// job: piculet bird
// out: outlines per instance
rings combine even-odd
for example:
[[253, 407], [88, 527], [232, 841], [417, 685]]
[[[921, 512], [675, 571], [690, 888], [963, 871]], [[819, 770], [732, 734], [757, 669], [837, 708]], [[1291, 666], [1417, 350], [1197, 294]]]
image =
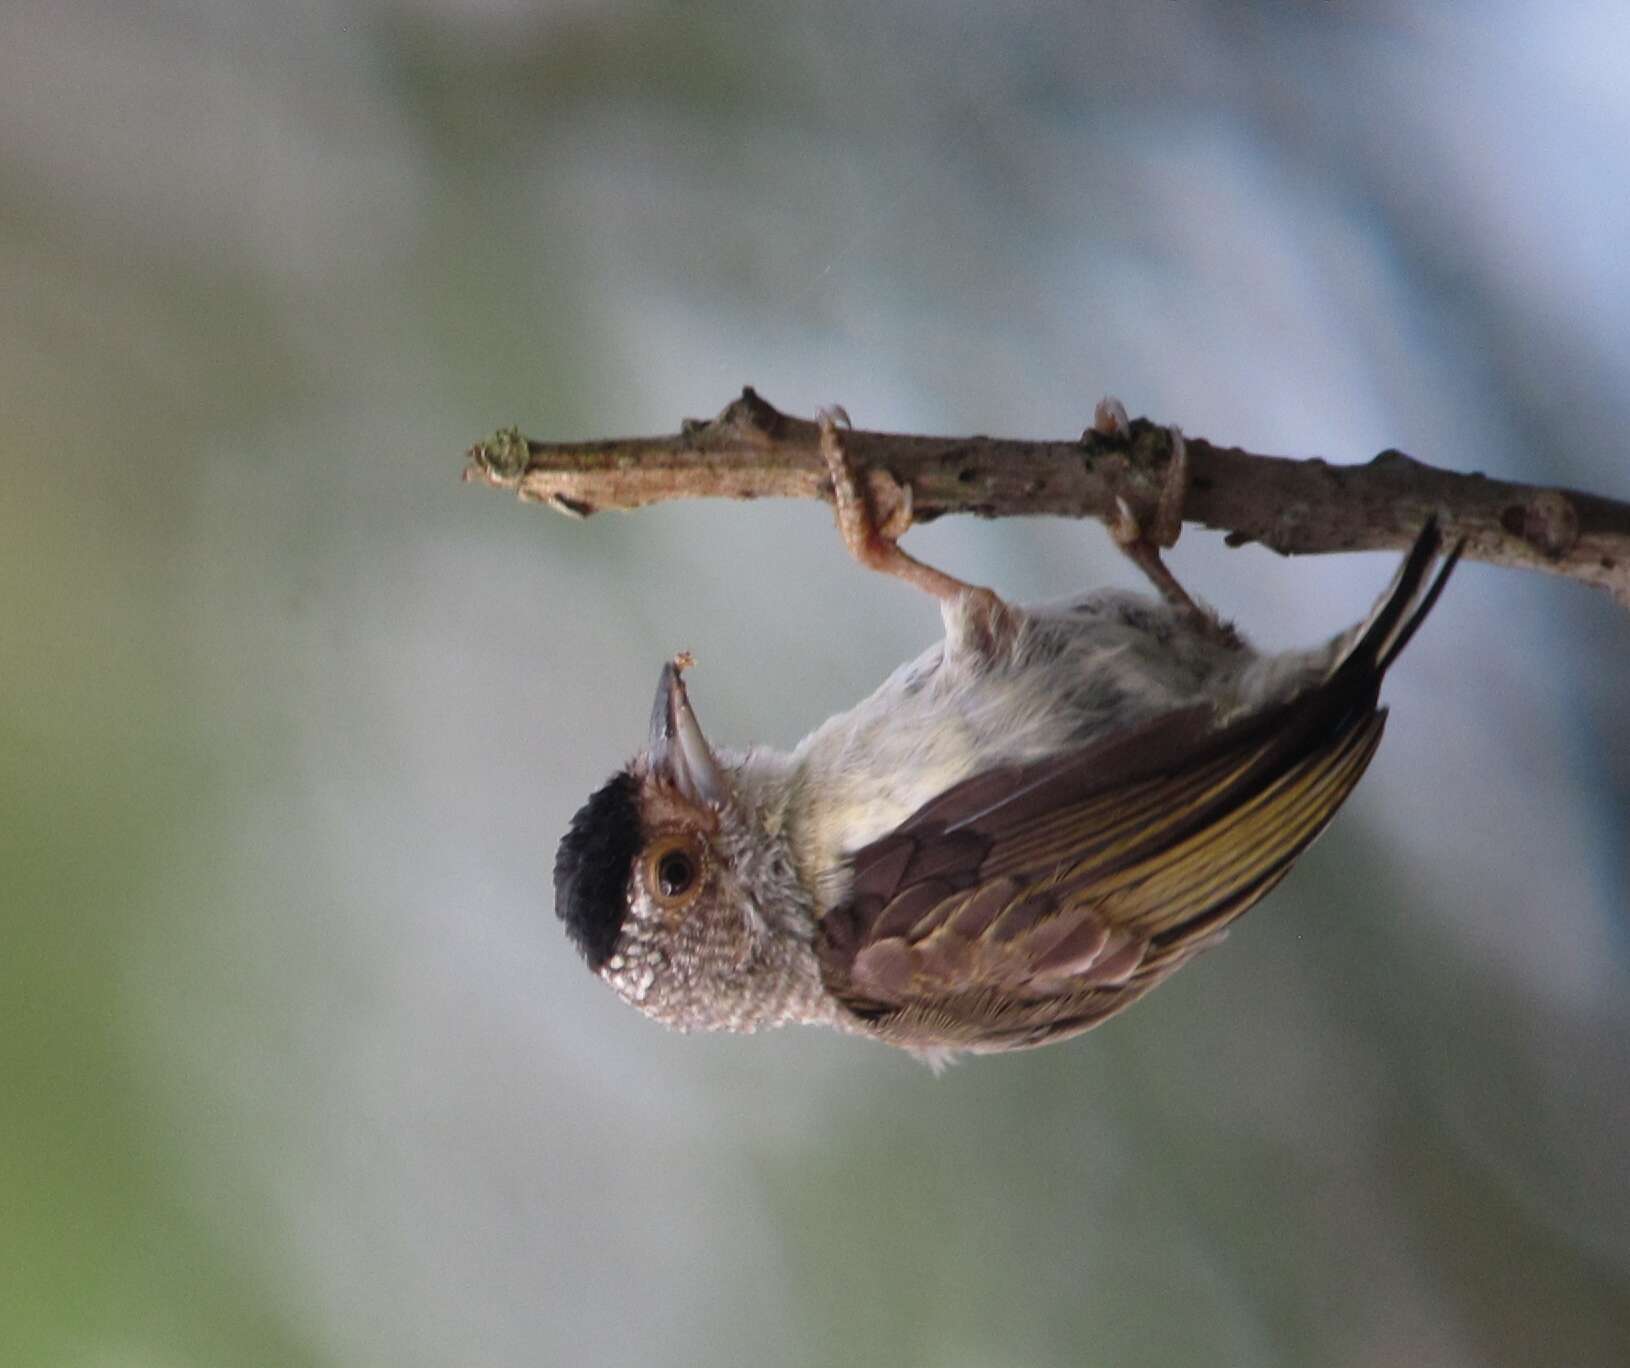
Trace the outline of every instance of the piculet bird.
[[[910, 524], [910, 488], [851, 465], [835, 409], [819, 425], [842, 537], [862, 565], [909, 580], [939, 599], [945, 640], [895, 671], [870, 697], [821, 724], [790, 752], [715, 749], [704, 736], [686, 693], [683, 655], [663, 667], [645, 751], [607, 781], [576, 814], [555, 860], [556, 911], [593, 972], [636, 1007], [671, 1028], [746, 1031], [792, 1023], [823, 1024], [907, 1048], [936, 1065], [958, 1054], [1034, 1047], [1081, 1033], [1130, 1004], [1204, 948], [1281, 881], [1354, 789], [1380, 743], [1386, 714], [1377, 701], [1383, 677], [1441, 594], [1462, 548], [1456, 545], [1429, 581], [1443, 538], [1430, 519], [1368, 619], [1315, 648], [1262, 655], [1183, 591], [1128, 505], [1113, 531], [1163, 597], [1104, 590], [1048, 605], [1020, 607], [913, 559], [896, 544]], [[1187, 476], [1182, 439], [1174, 430], [1172, 472], [1159, 511], [1173, 538]], [[1125, 409], [1108, 399], [1096, 411], [1098, 431], [1125, 430]]]

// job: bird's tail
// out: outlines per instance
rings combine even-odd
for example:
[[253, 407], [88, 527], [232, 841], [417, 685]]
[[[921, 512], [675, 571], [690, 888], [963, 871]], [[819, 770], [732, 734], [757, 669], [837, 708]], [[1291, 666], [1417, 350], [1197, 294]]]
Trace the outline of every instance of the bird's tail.
[[1332, 680], [1345, 675], [1377, 684], [1411, 639], [1438, 600], [1465, 546], [1462, 539], [1451, 548], [1436, 576], [1428, 578], [1444, 541], [1435, 515], [1431, 515], [1389, 585], [1368, 617], [1345, 635], [1331, 674]]

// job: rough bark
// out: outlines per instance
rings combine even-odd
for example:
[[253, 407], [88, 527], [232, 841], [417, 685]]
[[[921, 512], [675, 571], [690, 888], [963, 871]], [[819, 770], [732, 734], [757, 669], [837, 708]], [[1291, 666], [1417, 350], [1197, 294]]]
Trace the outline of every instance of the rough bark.
[[[1575, 490], [1510, 483], [1436, 468], [1391, 449], [1358, 466], [1262, 455], [1186, 436], [1189, 480], [1181, 502], [1184, 521], [1223, 531], [1231, 545], [1256, 541], [1287, 555], [1408, 547], [1428, 515], [1436, 512], [1450, 541], [1465, 539], [1465, 556], [1493, 564], [1548, 571], [1602, 587], [1630, 609], [1630, 504]], [[464, 479], [481, 481], [576, 516], [688, 497], [833, 499], [815, 422], [783, 414], [748, 387], [713, 420], [688, 420], [668, 436], [553, 443], [533, 441], [510, 429], [469, 449]], [[844, 444], [857, 470], [882, 468], [911, 490], [915, 520], [923, 523], [953, 512], [989, 517], [1046, 514], [1113, 520], [1120, 500], [1141, 516], [1157, 507], [1173, 449], [1169, 429], [1139, 418], [1120, 436], [1089, 429], [1078, 440], [1038, 441], [985, 437], [938, 437], [846, 430]]]

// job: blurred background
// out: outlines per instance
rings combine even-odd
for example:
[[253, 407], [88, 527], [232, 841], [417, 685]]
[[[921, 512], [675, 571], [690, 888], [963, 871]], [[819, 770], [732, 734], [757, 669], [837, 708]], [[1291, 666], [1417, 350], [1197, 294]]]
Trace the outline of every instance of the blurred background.
[[[1390, 736], [1359, 795], [1292, 878], [1212, 953], [1131, 1012], [1075, 1043], [930, 1074], [903, 1054], [815, 1032], [680, 1038], [649, 1024], [585, 974], [552, 915], [553, 846], [578, 803], [640, 744], [660, 662], [685, 646], [702, 722], [720, 742], [788, 744], [938, 635], [933, 605], [852, 565], [818, 504], [681, 505], [578, 524], [458, 481], [464, 447], [504, 423], [545, 439], [666, 431], [723, 407], [746, 381], [793, 413], [840, 401], [863, 428], [1054, 437], [1079, 433], [1101, 394], [1225, 444], [1353, 462], [1395, 445], [1436, 464], [1630, 497], [1630, 19], [1620, 4], [760, 4], [437, 0], [84, 4], [11, 0], [0, 27], [0, 1357], [18, 1365], [1046, 1364], [1619, 1364], [1630, 1361], [1630, 617], [1567, 581], [1467, 565], [1390, 682]], [[1177, 573], [1267, 646], [1308, 643], [1359, 616], [1393, 570], [1392, 555], [1286, 561], [1191, 530], [1171, 558]], [[948, 520], [911, 535], [916, 553], [1022, 599], [1137, 578], [1093, 524]]]

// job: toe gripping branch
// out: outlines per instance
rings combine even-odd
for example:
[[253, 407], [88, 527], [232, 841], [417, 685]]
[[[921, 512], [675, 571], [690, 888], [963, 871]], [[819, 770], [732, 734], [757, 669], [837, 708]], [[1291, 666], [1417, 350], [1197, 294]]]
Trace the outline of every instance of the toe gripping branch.
[[[1237, 634], [1210, 609], [1191, 596], [1163, 561], [1160, 551], [1176, 544], [1182, 528], [1184, 505], [1192, 478], [1186, 441], [1179, 427], [1169, 426], [1170, 454], [1159, 494], [1152, 507], [1140, 513], [1123, 497], [1116, 498], [1116, 514], [1108, 525], [1114, 541], [1170, 605], [1191, 616], [1195, 622], [1231, 645], [1239, 645]], [[1124, 439], [1131, 429], [1126, 410], [1119, 400], [1106, 396], [1095, 408], [1093, 432]]]
[[1003, 600], [989, 587], [972, 585], [909, 555], [897, 542], [913, 525], [911, 488], [880, 466], [858, 471], [849, 456], [839, 422], [848, 427], [848, 414], [836, 406], [821, 410], [818, 417], [821, 450], [831, 476], [837, 527], [850, 554], [864, 567], [899, 578], [934, 596], [943, 605], [965, 607], [969, 621], [982, 624], [980, 635], [986, 647], [994, 649], [1011, 638], [1015, 625], [1011, 611]]

